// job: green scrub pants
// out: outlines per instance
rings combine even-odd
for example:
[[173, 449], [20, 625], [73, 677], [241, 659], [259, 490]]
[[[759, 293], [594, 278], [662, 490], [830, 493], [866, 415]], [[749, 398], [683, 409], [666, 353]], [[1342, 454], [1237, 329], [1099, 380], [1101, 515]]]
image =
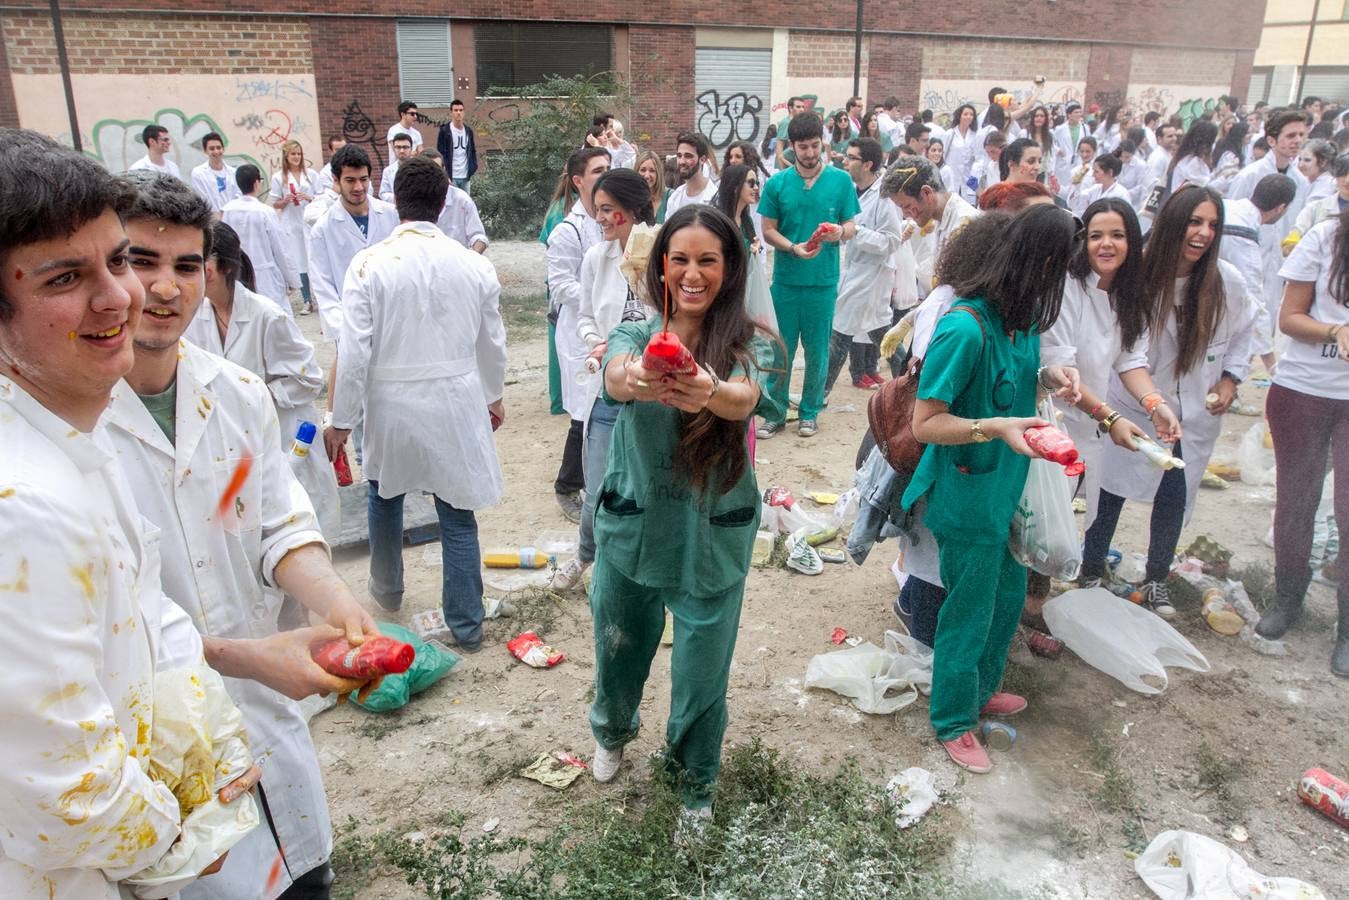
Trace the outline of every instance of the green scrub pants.
[[557, 354], [555, 343], [555, 325], [550, 321], [547, 326], [548, 334], [548, 381], [550, 404], [550, 415], [563, 415], [566, 411], [563, 405], [560, 365]]
[[652, 662], [659, 646], [667, 607], [675, 620], [671, 667], [671, 706], [666, 732], [667, 760], [682, 787], [684, 805], [691, 808], [709, 807], [721, 762], [721, 747], [728, 719], [726, 693], [743, 598], [744, 580], [723, 593], [707, 597], [694, 597], [668, 589], [649, 588], [631, 581], [607, 563], [602, 545], [595, 564], [590, 594], [596, 646], [596, 692], [589, 719], [596, 741], [606, 749], [617, 750], [633, 739], [640, 728], [639, 707]]
[[770, 392], [785, 413], [788, 407], [788, 391], [798, 339], [805, 353], [805, 375], [799, 411], [800, 420], [815, 420], [823, 407], [837, 288], [826, 285], [803, 286], [773, 283], [771, 292], [780, 335], [786, 347], [786, 368], [784, 373], [774, 375]]
[[952, 740], [977, 727], [980, 711], [1001, 684], [1008, 649], [1018, 624], [1026, 592], [1026, 569], [1013, 558], [1005, 541], [996, 545], [973, 544], [954, 539], [938, 539], [940, 574], [948, 593], [938, 615], [929, 718], [940, 741]]

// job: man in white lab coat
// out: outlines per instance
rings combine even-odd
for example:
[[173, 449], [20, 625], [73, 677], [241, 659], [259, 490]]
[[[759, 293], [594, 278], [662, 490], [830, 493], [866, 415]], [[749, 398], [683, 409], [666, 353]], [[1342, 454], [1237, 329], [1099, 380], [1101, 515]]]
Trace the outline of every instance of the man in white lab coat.
[[243, 247], [253, 263], [257, 292], [270, 299], [289, 315], [293, 313], [287, 291], [299, 289], [301, 284], [297, 265], [286, 251], [279, 217], [273, 209], [259, 200], [257, 195], [265, 186], [260, 170], [251, 163], [237, 168], [236, 179], [241, 195], [225, 204], [220, 217], [238, 233]]
[[443, 618], [459, 646], [469, 653], [481, 647], [483, 610], [480, 555], [474, 511], [499, 502], [503, 480], [491, 431], [504, 420], [505, 334], [498, 306], [500, 286], [492, 263], [441, 233], [436, 226], [449, 180], [443, 167], [426, 157], [412, 157], [400, 167], [396, 198], [402, 222], [390, 238], [357, 254], [349, 268], [343, 292], [347, 318], [339, 352], [338, 380], [334, 388], [333, 424], [323, 435], [331, 456], [343, 445], [361, 411], [365, 407], [365, 473], [369, 480], [370, 591], [384, 609], [399, 609], [404, 588], [402, 552], [403, 498], [410, 491], [433, 492], [441, 529]]
[[[1071, 173], [1077, 161], [1077, 148], [1082, 137], [1087, 135], [1089, 131], [1083, 121], [1082, 105], [1074, 100], [1065, 105], [1065, 121], [1052, 129], [1053, 151], [1052, 171], [1061, 186], [1068, 183]], [[1045, 168], [1049, 168], [1048, 160]]]
[[211, 132], [202, 137], [202, 147], [208, 159], [191, 170], [191, 186], [211, 207], [214, 213], [218, 216], [228, 202], [242, 195], [236, 181], [236, 169], [223, 161], [224, 145], [223, 138], [219, 133]]
[[[315, 692], [347, 692], [360, 685], [325, 673], [307, 655], [311, 641], [344, 636], [355, 644], [378, 630], [333, 569], [309, 499], [290, 469], [270, 393], [253, 374], [180, 338], [205, 296], [205, 264], [211, 253], [211, 216], [204, 202], [178, 181], [156, 177], [136, 181], [138, 196], [125, 215], [131, 265], [146, 290], [145, 314], [135, 337], [135, 364], [114, 390], [105, 418], [122, 470], [142, 512], [160, 529], [164, 588], [204, 635], [208, 658], [224, 676], [240, 675], [228, 662], [215, 659], [212, 648], [219, 641], [279, 638], [307, 664], [298, 671], [266, 671], [259, 679], [228, 677], [225, 684], [244, 716], [254, 753], [267, 759], [259, 792], [267, 823], [233, 849], [218, 878], [186, 889], [183, 900], [269, 900], [295, 888], [290, 896], [327, 897], [332, 836], [320, 770], [306, 721], [295, 701]], [[278, 634], [276, 619], [284, 590], [327, 624]]]
[[377, 192], [379, 199], [389, 203], [393, 203], [396, 177], [400, 164], [413, 154], [414, 146], [410, 137], [406, 134], [399, 134], [393, 138], [391, 145], [393, 152], [393, 157], [388, 165], [382, 170], [379, 187]]
[[[468, 193], [455, 185], [453, 177], [446, 193], [443, 209], [436, 223], [442, 232], [478, 253], [484, 253], [488, 245], [487, 236], [476, 204]], [[435, 161], [443, 166], [445, 161], [439, 151], [425, 147], [419, 154]]]
[[142, 132], [142, 143], [147, 147], [147, 154], [129, 167], [128, 171], [151, 171], [181, 179], [181, 172], [177, 164], [167, 156], [172, 146], [172, 141], [167, 128], [156, 123], [145, 126]]
[[932, 230], [928, 237], [932, 250], [917, 267], [918, 284], [928, 291], [935, 286], [933, 278], [936, 262], [950, 237], [972, 218], [979, 215], [979, 211], [957, 194], [947, 192], [941, 176], [928, 160], [912, 156], [899, 156], [888, 170], [881, 189], [882, 195], [898, 206], [903, 215], [925, 231], [931, 222]]
[[[111, 388], [133, 364], [132, 337], [140, 323], [145, 290], [128, 265], [122, 215], [132, 192], [94, 161], [32, 132], [0, 129], [0, 215], [7, 224], [0, 242], [0, 483], [0, 599], [6, 618], [0, 641], [8, 679], [0, 700], [5, 737], [0, 777], [0, 891], [10, 900], [117, 900], [186, 847], [179, 804], [169, 788], [149, 775], [156, 707], [168, 674], [192, 667], [204, 689], [218, 698], [219, 679], [201, 665], [202, 643], [190, 620], [160, 590], [159, 532], [142, 518], [116, 464], [114, 448], [101, 421]], [[257, 781], [256, 767], [220, 791], [220, 799], [255, 817], [251, 799], [237, 799]], [[179, 887], [220, 869], [210, 858], [177, 870]]]

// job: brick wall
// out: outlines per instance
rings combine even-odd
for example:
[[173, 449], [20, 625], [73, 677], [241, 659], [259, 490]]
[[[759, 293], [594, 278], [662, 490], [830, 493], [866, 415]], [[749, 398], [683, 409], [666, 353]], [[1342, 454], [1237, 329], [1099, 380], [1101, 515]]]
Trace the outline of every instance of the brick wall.
[[1224, 51], [1192, 49], [1181, 52], [1167, 49], [1140, 47], [1133, 51], [1132, 64], [1129, 75], [1129, 82], [1144, 84], [1213, 85], [1225, 85], [1232, 83], [1235, 58], [1233, 51]]
[[924, 41], [920, 38], [889, 35], [872, 35], [870, 39], [867, 71], [868, 85], [868, 109], [892, 95], [898, 98], [902, 110], [914, 110], [918, 108], [924, 56]]
[[628, 40], [632, 93], [636, 99], [630, 122], [624, 122], [626, 135], [650, 134], [651, 138], [647, 143], [658, 152], [667, 152], [674, 147], [675, 137], [680, 131], [692, 128], [693, 122], [695, 86], [695, 30], [690, 27], [654, 27], [633, 25], [628, 28]]
[[[188, 74], [299, 73], [312, 72], [309, 29], [304, 19], [287, 17], [204, 15], [89, 14], [64, 12], [63, 23], [71, 74]], [[50, 74], [59, 72], [50, 17], [43, 13], [8, 13], [2, 19], [9, 70], [16, 74]]]
[[1039, 75], [1044, 75], [1050, 81], [1083, 81], [1087, 77], [1089, 45], [1050, 41], [1008, 41], [977, 39], [925, 39], [923, 43], [922, 78], [952, 80], [987, 78], [993, 81], [1016, 81], [1029, 82]]
[[1236, 51], [1230, 92], [1249, 107], [1251, 104], [1250, 99], [1247, 95], [1250, 89], [1254, 59], [1254, 51]]
[[1101, 45], [1091, 46], [1084, 98], [1086, 106], [1097, 105], [1104, 110], [1125, 102], [1133, 55], [1131, 48], [1114, 45]]
[[[822, 32], [793, 31], [790, 35], [787, 68], [788, 77], [832, 78], [850, 76], [853, 70], [855, 58], [855, 35], [851, 33], [846, 34]], [[867, 72], [870, 36], [864, 36], [862, 45], [861, 72]]]
[[[376, 183], [388, 155], [385, 136], [397, 117], [396, 109], [401, 100], [396, 51], [396, 30], [393, 18], [361, 18], [315, 17], [308, 21], [321, 127], [325, 143], [328, 135], [340, 134], [350, 143], [358, 144], [370, 155], [373, 167], [371, 183]], [[423, 128], [424, 137], [434, 146], [434, 129]]]
[[12, 80], [8, 75], [9, 69], [6, 32], [4, 22], [0, 19], [0, 73], [4, 73], [0, 78], [0, 127], [9, 127], [18, 128], [20, 123]]

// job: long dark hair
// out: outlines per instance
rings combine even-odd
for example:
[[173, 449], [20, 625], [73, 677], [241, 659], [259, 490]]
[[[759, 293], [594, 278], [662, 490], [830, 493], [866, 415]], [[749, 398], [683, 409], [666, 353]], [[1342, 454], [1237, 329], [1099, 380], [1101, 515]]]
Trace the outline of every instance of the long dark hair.
[[[1329, 294], [1342, 305], [1349, 306], [1349, 209], [1339, 215], [1339, 223], [1331, 257], [1332, 257], [1328, 283]], [[1344, 159], [1343, 155], [1338, 159]]]
[[217, 270], [225, 280], [226, 285], [232, 293], [237, 281], [251, 291], [256, 291], [254, 268], [248, 255], [242, 249], [238, 234], [231, 226], [221, 221], [217, 221], [212, 224], [211, 256], [215, 261]]
[[655, 224], [655, 217], [652, 194], [645, 178], [632, 169], [616, 168], [609, 170], [600, 176], [593, 187], [592, 196], [602, 190], [609, 196], [624, 210], [630, 213], [636, 221], [651, 225]]
[[963, 111], [967, 109], [972, 113], [972, 118], [970, 126], [970, 130], [977, 131], [979, 127], [978, 120], [978, 115], [973, 105], [967, 103], [959, 106], [955, 109], [952, 115], [951, 128], [958, 130], [963, 116]]
[[1100, 214], [1115, 213], [1121, 217], [1126, 237], [1127, 249], [1124, 259], [1113, 279], [1108, 294], [1110, 305], [1120, 325], [1122, 350], [1130, 348], [1147, 332], [1151, 316], [1150, 299], [1144, 284], [1142, 254], [1143, 240], [1136, 214], [1127, 202], [1115, 197], [1106, 197], [1089, 204], [1082, 216], [1085, 231], [1083, 240], [1077, 248], [1069, 265], [1069, 273], [1084, 285], [1091, 271], [1087, 247], [1093, 218]]
[[1012, 219], [999, 246], [992, 251], [983, 267], [952, 284], [958, 297], [983, 297], [996, 307], [1007, 330], [1044, 333], [1057, 321], [1077, 229], [1072, 215], [1050, 204], [1035, 204], [1026, 208]]
[[724, 169], [719, 183], [714, 205], [728, 217], [735, 221], [746, 239], [753, 239], [756, 235], [748, 204], [736, 220], [736, 209], [738, 205], [740, 192], [752, 169], [748, 165], [732, 164]]
[[763, 165], [761, 156], [758, 149], [751, 141], [736, 141], [727, 146], [723, 159], [723, 172], [732, 165], [730, 161], [730, 154], [732, 149], [737, 148], [741, 150], [744, 164], [767, 175], [767, 171]]
[[1214, 161], [1213, 150], [1217, 135], [1217, 126], [1208, 120], [1199, 119], [1194, 122], [1184, 136], [1180, 145], [1167, 170], [1167, 184], [1169, 184], [1178, 163], [1187, 157], [1193, 156], [1199, 158], [1207, 165], [1211, 167]]
[[[1025, 130], [1026, 135], [1040, 145], [1046, 161], [1052, 156], [1053, 150], [1052, 117], [1045, 105], [1037, 105], [1030, 112], [1026, 120], [1027, 124]], [[1043, 112], [1045, 117], [1044, 125], [1038, 131], [1034, 125], [1035, 117], [1038, 112]]]
[[1173, 311], [1175, 280], [1189, 222], [1198, 206], [1208, 201], [1215, 207], [1217, 218], [1212, 244], [1191, 271], [1177, 316], [1177, 372], [1183, 375], [1191, 370], [1203, 357], [1210, 340], [1222, 321], [1226, 303], [1225, 290], [1218, 266], [1223, 217], [1222, 196], [1210, 188], [1187, 185], [1171, 195], [1158, 213], [1143, 254], [1145, 288], [1151, 304], [1151, 325], [1154, 338], [1161, 334]]
[[1243, 159], [1245, 140], [1249, 127], [1244, 120], [1238, 120], [1229, 130], [1226, 136], [1217, 142], [1212, 151], [1211, 167], [1216, 167], [1223, 154], [1229, 152], [1235, 156], [1240, 164]]
[[[757, 328], [744, 307], [749, 259], [745, 245], [733, 221], [717, 208], [700, 203], [682, 207], [672, 214], [657, 234], [646, 276], [647, 294], [659, 308], [666, 293], [663, 261], [667, 258], [672, 237], [684, 228], [699, 226], [711, 231], [721, 243], [724, 264], [721, 288], [705, 312], [695, 358], [725, 380], [737, 366], [747, 373], [758, 369], [751, 344]], [[705, 409], [696, 414], [679, 413], [679, 439], [675, 452], [675, 469], [700, 493], [712, 488], [718, 495], [726, 493], [742, 478], [749, 464], [745, 422], [723, 419]], [[677, 318], [677, 310], [670, 309], [671, 319]], [[712, 484], [714, 474], [721, 478], [717, 484]]]

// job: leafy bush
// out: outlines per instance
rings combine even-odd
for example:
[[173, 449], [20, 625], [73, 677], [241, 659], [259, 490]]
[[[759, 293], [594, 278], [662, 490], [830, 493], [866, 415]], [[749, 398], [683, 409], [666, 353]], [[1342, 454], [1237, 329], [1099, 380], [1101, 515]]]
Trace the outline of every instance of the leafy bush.
[[536, 239], [550, 198], [571, 152], [582, 146], [594, 115], [601, 111], [617, 112], [629, 106], [629, 94], [626, 85], [608, 73], [585, 78], [555, 76], [542, 82], [512, 91], [512, 97], [519, 97], [518, 117], [503, 116], [479, 131], [506, 149], [491, 152], [480, 174], [474, 178], [472, 192], [488, 234], [497, 239]]

